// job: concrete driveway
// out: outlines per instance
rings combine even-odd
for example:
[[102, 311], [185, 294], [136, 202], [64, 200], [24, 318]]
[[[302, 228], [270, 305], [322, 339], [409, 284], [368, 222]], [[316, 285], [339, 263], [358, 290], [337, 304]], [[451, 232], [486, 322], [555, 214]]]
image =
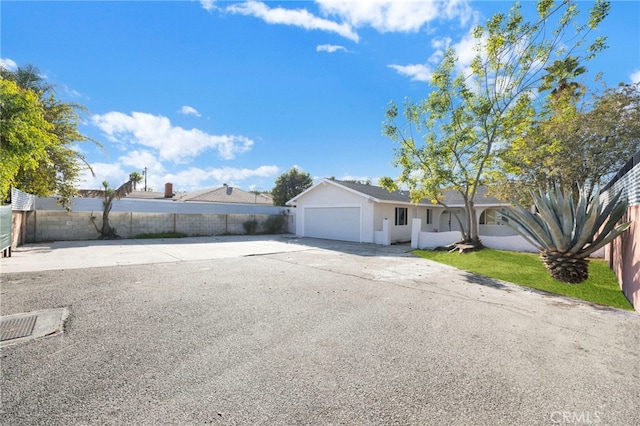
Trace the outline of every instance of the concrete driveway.
[[1, 262], [1, 314], [5, 315], [65, 307], [69, 313], [63, 333], [1, 348], [1, 423], [15, 425], [58, 424], [310, 424], [381, 425], [467, 424], [490, 425], [537, 424], [592, 424], [637, 425], [640, 418], [640, 319], [636, 313], [600, 308], [566, 298], [550, 296], [482, 278], [411, 256], [403, 246], [384, 247], [305, 239], [225, 237], [207, 239], [124, 241], [104, 243], [62, 243], [23, 247]]

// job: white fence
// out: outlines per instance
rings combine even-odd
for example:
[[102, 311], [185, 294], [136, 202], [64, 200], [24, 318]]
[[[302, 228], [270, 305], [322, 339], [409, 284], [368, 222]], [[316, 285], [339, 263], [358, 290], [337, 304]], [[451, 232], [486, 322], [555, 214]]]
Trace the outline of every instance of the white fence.
[[618, 192], [622, 191], [622, 198], [626, 197], [630, 207], [640, 205], [640, 152], [637, 152], [618, 173], [607, 186], [603, 189], [601, 197], [608, 201], [614, 197]]
[[[211, 202], [188, 202], [168, 200], [153, 200], [125, 198], [113, 200], [111, 212], [169, 213], [182, 214], [253, 214], [274, 215], [286, 213], [290, 213], [295, 209], [287, 207], [273, 206], [261, 204], [219, 203]], [[72, 198], [70, 207], [73, 212], [101, 212], [103, 208], [103, 201], [99, 198]], [[56, 197], [37, 197], [35, 201], [35, 210], [60, 211], [66, 210], [58, 204]]]
[[12, 187], [11, 192], [11, 207], [12, 211], [30, 211], [35, 210], [35, 204], [36, 198], [34, 195], [26, 193]]
[[[451, 232], [421, 232], [421, 219], [413, 219], [412, 224], [412, 232], [411, 247], [415, 249], [432, 249], [449, 245], [457, 242], [461, 240], [461, 235], [459, 231]], [[480, 235], [480, 239], [485, 247], [502, 250], [522, 252], [528, 252], [537, 253], [538, 249], [519, 235], [509, 235], [505, 236], [495, 235], [491, 236], [485, 235]], [[600, 249], [590, 257], [600, 258], [604, 257], [604, 249]]]

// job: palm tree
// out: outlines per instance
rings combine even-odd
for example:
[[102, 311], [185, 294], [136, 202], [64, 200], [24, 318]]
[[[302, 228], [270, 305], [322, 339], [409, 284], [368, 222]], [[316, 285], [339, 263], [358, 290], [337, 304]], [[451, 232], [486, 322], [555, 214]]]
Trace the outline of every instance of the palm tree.
[[579, 66], [578, 57], [569, 57], [563, 60], [557, 60], [551, 65], [543, 69], [548, 73], [544, 77], [538, 91], [543, 91], [551, 89], [551, 95], [556, 98], [567, 93], [570, 98], [578, 99], [582, 89], [581, 84], [573, 80], [587, 71], [586, 67]]
[[588, 278], [588, 256], [613, 240], [628, 228], [631, 222], [616, 225], [627, 211], [627, 198], [621, 199], [621, 191], [607, 203], [600, 200], [599, 189], [591, 199], [582, 188], [576, 205], [571, 195], [566, 196], [561, 188], [556, 186], [553, 190], [532, 195], [536, 209], [535, 214], [518, 204], [514, 209], [504, 213], [508, 220], [507, 224], [521, 234], [524, 238], [538, 249], [543, 263], [553, 278], [566, 283], [580, 283]]
[[102, 224], [100, 228], [96, 223], [95, 218], [92, 213], [91, 221], [96, 229], [100, 234], [99, 239], [116, 239], [120, 238], [115, 229], [110, 226], [109, 219], [109, 214], [112, 208], [113, 199], [120, 199], [133, 191], [133, 182], [131, 179], [126, 182], [116, 189], [110, 188], [107, 181], [103, 181], [102, 184], [104, 188], [103, 190], [95, 190], [86, 192], [88, 196], [103, 198], [103, 205]]
[[141, 174], [137, 171], [135, 172], [130, 173], [129, 178], [133, 185], [133, 190], [135, 191], [137, 188], [137, 184], [141, 182], [143, 178]]
[[0, 77], [14, 82], [19, 87], [26, 90], [33, 90], [40, 96], [54, 88], [52, 84], [46, 83], [44, 78], [37, 67], [31, 64], [29, 64], [23, 67], [18, 67], [14, 72], [4, 67], [0, 67]]

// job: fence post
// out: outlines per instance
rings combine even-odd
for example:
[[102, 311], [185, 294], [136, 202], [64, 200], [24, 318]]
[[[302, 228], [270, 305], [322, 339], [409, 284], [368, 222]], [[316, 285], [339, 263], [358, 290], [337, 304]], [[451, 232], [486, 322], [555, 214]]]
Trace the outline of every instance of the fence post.
[[411, 249], [415, 249], [419, 248], [419, 240], [421, 229], [421, 219], [419, 218], [413, 218], [412, 220], [411, 239]]

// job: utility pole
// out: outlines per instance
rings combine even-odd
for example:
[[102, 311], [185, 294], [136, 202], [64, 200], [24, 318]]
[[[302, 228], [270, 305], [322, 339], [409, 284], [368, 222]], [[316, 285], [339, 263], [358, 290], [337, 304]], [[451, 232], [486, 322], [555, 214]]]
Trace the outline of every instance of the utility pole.
[[147, 167], [145, 167], [143, 171], [144, 178], [145, 182], [144, 191], [147, 192]]

